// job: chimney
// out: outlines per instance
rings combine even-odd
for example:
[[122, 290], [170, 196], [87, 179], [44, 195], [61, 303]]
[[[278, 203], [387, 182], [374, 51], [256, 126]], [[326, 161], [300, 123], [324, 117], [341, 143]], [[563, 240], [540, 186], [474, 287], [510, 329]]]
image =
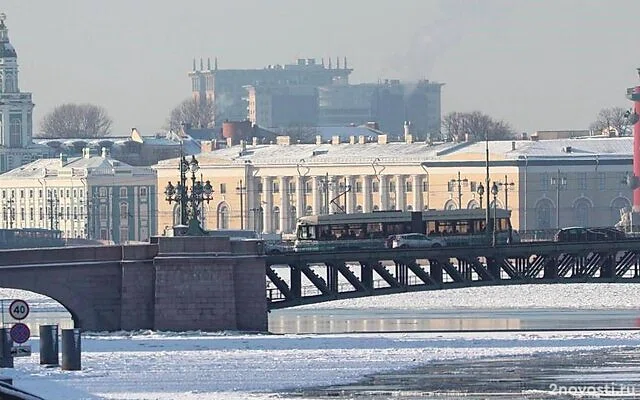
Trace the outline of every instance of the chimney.
[[318, 145], [322, 144], [322, 136], [320, 135], [316, 135], [316, 145]]
[[340, 144], [340, 136], [336, 135], [332, 136], [331, 144], [333, 145], [337, 145]]
[[258, 142], [258, 137], [254, 137], [256, 136], [252, 137], [252, 144], [253, 146], [257, 146]]
[[511, 143], [511, 150], [514, 151], [516, 150], [516, 143], [517, 142], [513, 141]]
[[409, 134], [405, 134], [405, 143], [410, 144], [414, 143], [413, 142], [413, 135]]
[[285, 145], [287, 146], [291, 144], [290, 136], [277, 136], [276, 139], [276, 144], [279, 145]]
[[206, 153], [206, 152], [210, 152], [214, 150], [214, 146], [213, 141], [207, 140], [209, 141], [202, 141], [201, 144], [201, 152]]
[[241, 151], [243, 152], [246, 151], [246, 141], [244, 140], [240, 140]]
[[356, 142], [356, 137], [352, 135], [353, 136], [349, 136], [349, 144], [355, 144]]
[[102, 147], [101, 150], [101, 157], [103, 158], [107, 158], [108, 156], [108, 151], [106, 147]]
[[366, 142], [366, 137], [363, 135], [359, 135], [358, 138], [358, 143], [361, 144], [365, 144]]
[[408, 121], [404, 121], [404, 133], [405, 137], [411, 133], [410, 130], [410, 122]]
[[90, 148], [89, 147], [85, 147], [84, 149], [83, 147], [83, 158], [87, 159], [91, 157], [90, 150]]
[[67, 161], [67, 157], [64, 153], [60, 153], [59, 157], [60, 161], [60, 167], [64, 167], [64, 166]]
[[233, 145], [233, 138], [231, 137], [227, 138], [226, 139], [226, 146], [228, 147], [232, 147]]
[[382, 135], [378, 135], [377, 140], [378, 138], [378, 144], [385, 144], [385, 146], [388, 142], [388, 136], [385, 134], [380, 134]]

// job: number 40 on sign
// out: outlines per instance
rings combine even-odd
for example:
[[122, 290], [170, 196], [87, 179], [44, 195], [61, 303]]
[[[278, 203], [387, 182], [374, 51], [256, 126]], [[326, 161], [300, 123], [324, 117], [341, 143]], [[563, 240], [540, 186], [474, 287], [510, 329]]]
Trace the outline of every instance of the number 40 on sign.
[[17, 299], [17, 300], [12, 301], [9, 307], [9, 312], [12, 318], [17, 320], [21, 320], [25, 319], [28, 315], [30, 310], [28, 305], [26, 301]]

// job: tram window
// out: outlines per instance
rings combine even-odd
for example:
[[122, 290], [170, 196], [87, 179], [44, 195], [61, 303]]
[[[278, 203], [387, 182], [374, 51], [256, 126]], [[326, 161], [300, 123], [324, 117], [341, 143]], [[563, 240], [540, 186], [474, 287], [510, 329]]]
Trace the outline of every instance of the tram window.
[[382, 227], [383, 228], [381, 223], [368, 223], [366, 227], [367, 234], [369, 238], [381, 238], [385, 237], [384, 234]]

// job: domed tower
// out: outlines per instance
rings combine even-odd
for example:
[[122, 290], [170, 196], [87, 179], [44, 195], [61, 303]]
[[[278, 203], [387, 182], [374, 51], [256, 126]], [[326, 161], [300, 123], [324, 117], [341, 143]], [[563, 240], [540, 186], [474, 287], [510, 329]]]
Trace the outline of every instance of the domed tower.
[[9, 39], [8, 30], [5, 23], [6, 16], [3, 12], [0, 16], [0, 145], [6, 148], [22, 148], [29, 147], [32, 142], [32, 112], [34, 106], [31, 93], [20, 92], [18, 82], [18, 73], [17, 54]]

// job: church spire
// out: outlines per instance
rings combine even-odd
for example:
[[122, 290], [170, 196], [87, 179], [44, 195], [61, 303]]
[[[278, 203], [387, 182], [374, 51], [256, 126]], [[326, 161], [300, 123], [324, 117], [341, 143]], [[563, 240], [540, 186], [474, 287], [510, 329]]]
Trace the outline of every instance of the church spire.
[[0, 58], [8, 58], [13, 57], [13, 58], [17, 57], [15, 50], [11, 44], [9, 40], [8, 34], [8, 30], [5, 23], [6, 18], [6, 14], [0, 12]]

